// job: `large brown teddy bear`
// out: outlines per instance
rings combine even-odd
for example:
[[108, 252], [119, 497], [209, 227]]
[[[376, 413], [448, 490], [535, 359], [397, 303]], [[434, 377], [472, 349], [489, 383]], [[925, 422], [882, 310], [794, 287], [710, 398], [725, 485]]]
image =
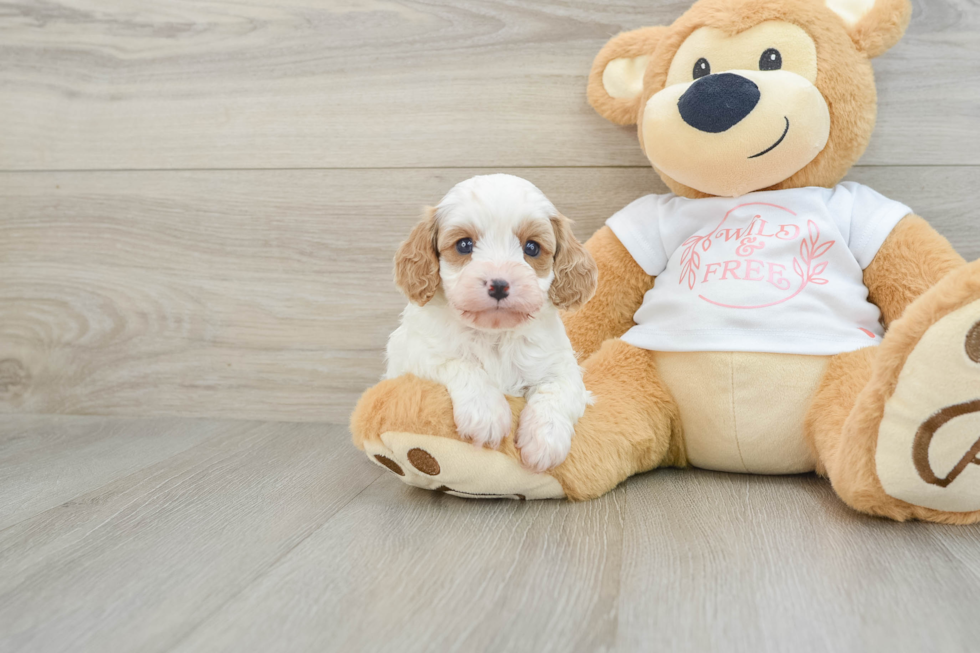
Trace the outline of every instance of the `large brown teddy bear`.
[[[637, 124], [640, 145], [673, 194], [643, 197], [618, 213], [586, 243], [599, 267], [599, 288], [593, 300], [564, 320], [595, 400], [577, 426], [568, 460], [544, 475], [525, 471], [511, 436], [498, 450], [478, 449], [458, 438], [446, 389], [413, 376], [384, 381], [365, 393], [351, 418], [355, 444], [410, 485], [466, 496], [590, 499], [606, 493], [631, 475], [665, 466], [690, 466], [734, 472], [771, 474], [815, 472], [827, 476], [841, 499], [858, 511], [898, 519], [970, 524], [980, 519], [980, 262], [966, 264], [949, 243], [911, 210], [843, 177], [864, 151], [875, 124], [876, 96], [871, 61], [900, 40], [912, 10], [907, 0], [701, 0], [671, 26], [642, 28], [613, 37], [595, 59], [588, 86], [589, 101], [602, 116], [618, 124]], [[524, 400], [512, 399], [515, 429]]]

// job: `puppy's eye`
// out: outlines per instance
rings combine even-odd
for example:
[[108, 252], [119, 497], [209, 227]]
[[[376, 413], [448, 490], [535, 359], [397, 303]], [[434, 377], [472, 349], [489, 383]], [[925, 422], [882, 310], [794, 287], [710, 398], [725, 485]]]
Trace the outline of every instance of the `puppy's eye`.
[[711, 69], [710, 64], [707, 59], [701, 58], [694, 64], [693, 77], [696, 80], [711, 74]]
[[455, 245], [455, 248], [458, 253], [462, 255], [467, 255], [472, 253], [474, 244], [472, 239], [468, 238], [464, 238], [457, 241]]
[[528, 240], [524, 246], [524, 254], [530, 257], [535, 258], [539, 256], [541, 251], [540, 245], [536, 241]]
[[763, 52], [760, 58], [759, 67], [761, 71], [765, 71], [778, 70], [782, 68], [782, 61], [781, 54], [777, 49], [769, 48]]

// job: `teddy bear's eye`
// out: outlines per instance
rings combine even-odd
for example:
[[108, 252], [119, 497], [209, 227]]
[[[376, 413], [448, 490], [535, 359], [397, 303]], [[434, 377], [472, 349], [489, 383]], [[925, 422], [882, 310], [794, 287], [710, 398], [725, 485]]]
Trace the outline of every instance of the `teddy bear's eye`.
[[700, 58], [694, 65], [693, 74], [693, 78], [696, 80], [711, 74], [711, 68], [708, 60], [704, 58]]
[[776, 48], [769, 48], [762, 53], [759, 62], [759, 69], [762, 71], [778, 70], [782, 68], [782, 59], [781, 54]]

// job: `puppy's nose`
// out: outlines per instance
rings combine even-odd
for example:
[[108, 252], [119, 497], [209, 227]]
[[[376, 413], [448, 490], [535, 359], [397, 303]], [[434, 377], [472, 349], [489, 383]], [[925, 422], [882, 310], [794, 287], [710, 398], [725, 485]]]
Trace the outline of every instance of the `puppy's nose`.
[[728, 130], [749, 115], [759, 102], [761, 94], [757, 85], [745, 77], [731, 73], [719, 73], [705, 76], [693, 83], [678, 101], [678, 108], [683, 119], [687, 124], [701, 131], [709, 133], [719, 133]]
[[499, 279], [492, 279], [489, 284], [488, 292], [489, 296], [499, 301], [505, 299], [509, 293], [509, 285], [507, 281]]

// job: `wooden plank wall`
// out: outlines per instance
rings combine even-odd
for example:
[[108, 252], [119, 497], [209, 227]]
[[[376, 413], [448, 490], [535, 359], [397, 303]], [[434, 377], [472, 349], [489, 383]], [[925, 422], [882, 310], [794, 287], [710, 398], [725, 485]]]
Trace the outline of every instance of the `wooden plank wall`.
[[[312, 0], [148, 1], [16, 0], [0, 9], [0, 412], [223, 417], [343, 422], [361, 390], [376, 380], [382, 368], [381, 350], [404, 302], [390, 282], [391, 256], [424, 204], [434, 202], [455, 182], [485, 171], [508, 171], [534, 181], [572, 218], [584, 239], [617, 209], [644, 193], [666, 191], [639, 152], [634, 131], [605, 123], [586, 105], [584, 85], [592, 58], [608, 37], [624, 29], [672, 21], [689, 3], [631, 0], [608, 5], [591, 1]], [[907, 203], [932, 221], [969, 259], [980, 256], [975, 194], [980, 182], [980, 9], [975, 0], [918, 0], [907, 38], [875, 64], [879, 82], [879, 126], [868, 152], [849, 177]]]

